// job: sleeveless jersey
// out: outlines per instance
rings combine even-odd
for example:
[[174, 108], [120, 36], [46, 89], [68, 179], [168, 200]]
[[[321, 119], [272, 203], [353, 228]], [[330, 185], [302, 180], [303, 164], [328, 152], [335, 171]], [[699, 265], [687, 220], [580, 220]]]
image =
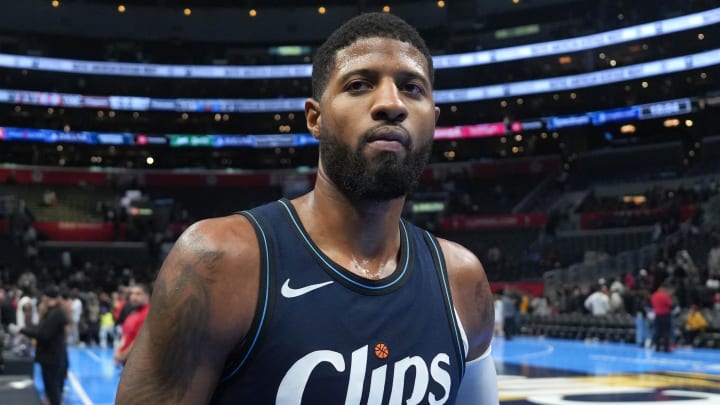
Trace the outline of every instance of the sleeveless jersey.
[[347, 405], [453, 404], [464, 371], [465, 357], [462, 338], [453, 307], [443, 258], [435, 237], [404, 220], [400, 222], [401, 242], [396, 271], [382, 280], [370, 280], [357, 276], [331, 260], [311, 240], [290, 202], [284, 199], [242, 213], [254, 226], [261, 252], [260, 291], [254, 320], [250, 330], [233, 357], [237, 361], [228, 365], [212, 399], [213, 404]]

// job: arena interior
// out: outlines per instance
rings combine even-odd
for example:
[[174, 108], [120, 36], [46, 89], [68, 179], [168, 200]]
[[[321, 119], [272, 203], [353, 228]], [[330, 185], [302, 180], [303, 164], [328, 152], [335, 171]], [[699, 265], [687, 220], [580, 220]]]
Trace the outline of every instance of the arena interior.
[[[38, 298], [47, 284], [60, 284], [65, 298], [82, 302], [76, 332], [69, 345], [70, 367], [64, 393], [65, 405], [113, 404], [121, 369], [113, 365], [113, 334], [101, 334], [101, 320], [133, 283], [151, 283], [178, 235], [196, 220], [228, 214], [284, 197], [292, 198], [311, 190], [315, 177], [319, 148], [305, 126], [304, 100], [311, 95], [310, 71], [315, 49], [345, 20], [362, 12], [383, 11], [397, 14], [416, 27], [428, 43], [436, 67], [434, 98], [441, 110], [431, 160], [417, 189], [407, 199], [404, 217], [436, 234], [470, 248], [482, 260], [505, 323], [497, 325], [493, 348], [502, 404], [720, 404], [720, 5], [717, 1], [577, 0], [318, 1], [144, 0], [28, 0], [0, 3], [0, 340], [3, 363], [0, 372], [0, 404], [42, 404], [43, 389], [38, 366], [32, 363], [33, 342], [16, 333], [22, 295]], [[660, 351], [652, 337], [653, 317], [648, 297], [662, 284], [671, 286], [673, 305], [670, 351]], [[688, 315], [698, 311], [707, 322], [703, 329], [688, 328]], [[609, 305], [596, 311], [593, 294], [601, 294]]]

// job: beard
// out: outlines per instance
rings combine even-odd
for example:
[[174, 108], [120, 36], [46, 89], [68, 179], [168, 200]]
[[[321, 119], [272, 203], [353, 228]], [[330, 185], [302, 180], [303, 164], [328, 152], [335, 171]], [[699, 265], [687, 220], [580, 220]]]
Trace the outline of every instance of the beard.
[[423, 169], [429, 160], [432, 146], [432, 139], [419, 145], [414, 150], [412, 140], [405, 148], [406, 152], [404, 158], [393, 152], [385, 151], [379, 153], [371, 158], [367, 158], [363, 152], [370, 132], [365, 133], [354, 150], [348, 145], [341, 143], [336, 136], [321, 127], [319, 141], [319, 149], [325, 171], [329, 178], [348, 199], [355, 202], [378, 202], [390, 200], [406, 195], [416, 187]]

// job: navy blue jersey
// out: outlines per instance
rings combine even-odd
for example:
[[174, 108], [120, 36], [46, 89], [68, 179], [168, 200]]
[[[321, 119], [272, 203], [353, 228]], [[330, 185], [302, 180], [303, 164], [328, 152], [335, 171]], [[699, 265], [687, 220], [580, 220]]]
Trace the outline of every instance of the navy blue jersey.
[[401, 242], [396, 271], [382, 280], [370, 280], [355, 275], [323, 254], [309, 237], [290, 202], [281, 200], [242, 213], [254, 225], [261, 251], [261, 281], [257, 309], [251, 329], [232, 357], [236, 360], [229, 364], [215, 392], [212, 403], [219, 404], [335, 405], [428, 404], [453, 404], [464, 370], [465, 355], [461, 336], [453, 308], [443, 258], [436, 240], [428, 233], [404, 221], [400, 222]]

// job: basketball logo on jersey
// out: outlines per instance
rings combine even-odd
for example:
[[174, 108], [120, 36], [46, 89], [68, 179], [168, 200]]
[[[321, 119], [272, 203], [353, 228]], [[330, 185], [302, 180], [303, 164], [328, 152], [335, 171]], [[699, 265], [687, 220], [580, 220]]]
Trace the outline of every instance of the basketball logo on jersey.
[[[445, 404], [450, 396], [452, 381], [449, 371], [450, 357], [445, 353], [438, 353], [428, 364], [421, 356], [408, 356], [390, 364], [385, 364], [369, 371], [370, 375], [369, 395], [365, 405], [380, 405], [383, 399], [389, 373], [391, 374], [390, 387], [389, 405], [428, 403], [434, 405]], [[346, 358], [340, 353], [329, 350], [314, 351], [302, 357], [293, 364], [282, 379], [277, 392], [276, 405], [301, 405], [303, 394], [315, 368], [322, 363], [330, 363], [338, 373], [347, 374], [347, 385], [345, 405], [360, 405], [368, 370], [367, 366], [370, 346], [366, 345], [353, 351], [350, 357], [350, 366], [346, 373]], [[389, 347], [383, 343], [374, 344], [373, 355], [378, 359], [387, 359], [389, 355]], [[412, 386], [405, 387], [406, 374], [413, 368], [415, 380]], [[442, 388], [441, 392], [429, 391], [430, 379]]]

